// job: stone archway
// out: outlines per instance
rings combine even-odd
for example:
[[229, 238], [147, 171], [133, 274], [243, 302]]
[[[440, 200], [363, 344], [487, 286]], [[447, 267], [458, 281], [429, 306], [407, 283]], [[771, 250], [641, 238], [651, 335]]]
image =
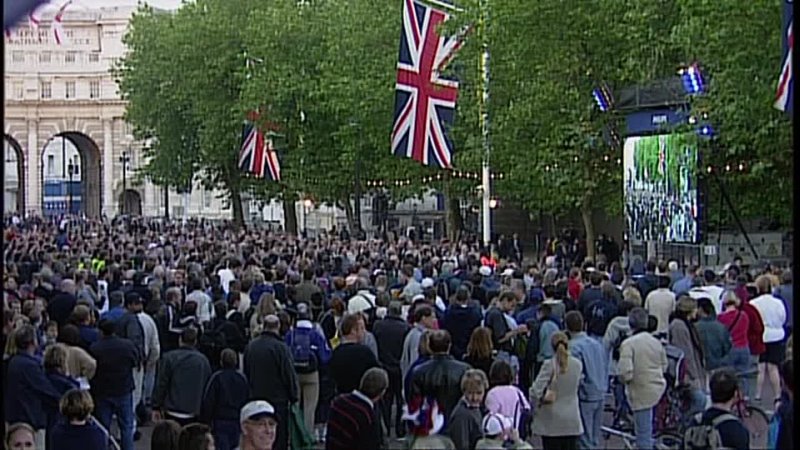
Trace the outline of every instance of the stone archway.
[[125, 215], [138, 216], [142, 216], [142, 199], [141, 195], [137, 190], [131, 189], [127, 189], [121, 193], [119, 203], [121, 206], [121, 214]]
[[[21, 146], [13, 137], [8, 134], [4, 134], [4, 155], [3, 159], [4, 169], [3, 189], [6, 209], [3, 213], [15, 210], [21, 214], [25, 214], [25, 198], [26, 194], [25, 190], [26, 186], [25, 179], [25, 156]], [[15, 173], [11, 173], [12, 169]]]
[[[57, 134], [51, 138], [41, 151], [42, 162], [41, 166], [42, 194], [42, 202], [46, 215], [47, 211], [45, 198], [61, 198], [60, 204], [56, 203], [58, 211], [68, 211], [69, 205], [73, 206], [72, 212], [77, 213], [81, 212], [90, 217], [99, 217], [102, 212], [102, 181], [101, 154], [99, 148], [93, 140], [83, 133], [70, 131]], [[78, 159], [74, 175], [77, 179], [70, 184], [67, 180], [67, 172], [66, 167], [74, 161], [58, 159], [61, 164], [60, 172], [63, 187], [45, 186], [45, 172], [49, 163], [45, 160], [48, 149], [52, 142], [57, 142], [63, 139], [69, 141], [77, 152]]]

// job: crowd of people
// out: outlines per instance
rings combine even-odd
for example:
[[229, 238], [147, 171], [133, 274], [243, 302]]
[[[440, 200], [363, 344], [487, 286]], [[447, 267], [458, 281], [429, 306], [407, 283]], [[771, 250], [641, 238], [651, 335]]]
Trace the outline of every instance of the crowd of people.
[[[536, 437], [545, 449], [599, 449], [606, 393], [614, 392], [616, 412], [629, 411], [638, 449], [653, 449], [653, 413], [668, 389], [669, 363], [665, 347], [678, 348], [685, 362], [679, 381], [686, 393], [685, 430], [704, 425], [717, 429], [724, 448], [749, 449], [749, 433], [732, 411], [734, 403], [774, 395], [777, 449], [792, 448], [793, 393], [791, 271], [769, 266], [754, 269], [731, 263], [720, 272], [695, 266], [681, 270], [676, 261], [641, 261], [628, 267], [602, 257], [566, 267], [552, 255], [523, 265], [516, 235], [502, 257], [467, 242], [424, 244], [401, 238], [389, 243], [380, 239], [353, 240], [323, 233], [311, 240], [264, 230], [236, 229], [224, 223], [71, 219], [55, 223], [32, 219], [7, 224], [4, 238], [4, 401], [8, 448], [105, 450], [113, 439], [124, 450], [133, 450], [143, 425], [153, 423], [151, 449], [285, 450], [323, 446], [331, 450], [387, 448], [393, 438], [413, 449], [475, 449], [530, 448]], [[753, 367], [759, 370], [754, 393], [742, 378]]]

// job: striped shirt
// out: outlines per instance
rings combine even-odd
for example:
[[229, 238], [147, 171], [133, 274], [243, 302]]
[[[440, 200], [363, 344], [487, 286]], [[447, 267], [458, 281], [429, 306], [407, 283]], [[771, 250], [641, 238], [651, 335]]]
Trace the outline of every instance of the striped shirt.
[[329, 415], [326, 440], [326, 450], [373, 450], [381, 447], [381, 438], [378, 429], [380, 424], [371, 401], [359, 391], [353, 391], [352, 393], [340, 395], [333, 400]]

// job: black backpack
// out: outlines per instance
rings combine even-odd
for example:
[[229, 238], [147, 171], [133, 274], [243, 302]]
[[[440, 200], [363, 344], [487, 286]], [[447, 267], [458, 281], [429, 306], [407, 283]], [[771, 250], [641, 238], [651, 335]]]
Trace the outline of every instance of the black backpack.
[[226, 336], [221, 329], [224, 321], [217, 319], [216, 321], [212, 321], [206, 329], [202, 332], [198, 338], [198, 350], [207, 357], [212, 368], [216, 370], [219, 366], [221, 353], [228, 345]]

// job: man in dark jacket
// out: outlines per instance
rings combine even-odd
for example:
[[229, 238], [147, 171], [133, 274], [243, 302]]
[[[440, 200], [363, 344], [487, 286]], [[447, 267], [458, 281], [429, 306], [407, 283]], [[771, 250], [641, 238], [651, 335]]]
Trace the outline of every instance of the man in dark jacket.
[[637, 280], [636, 285], [643, 299], [645, 299], [649, 293], [658, 287], [658, 278], [655, 273], [657, 266], [655, 261], [649, 260], [645, 266], [645, 275]]
[[279, 334], [280, 322], [276, 315], [267, 315], [264, 320], [264, 330], [261, 335], [249, 343], [244, 354], [244, 372], [248, 379], [250, 387], [250, 398], [256, 400], [265, 400], [274, 406], [276, 415], [278, 419], [278, 433], [275, 444], [274, 450], [288, 450], [288, 434], [289, 406], [299, 400], [298, 383], [290, 350]]
[[30, 424], [36, 431], [36, 442], [44, 449], [46, 423], [47, 419], [45, 410], [47, 406], [56, 410], [60, 396], [46, 376], [42, 364], [34, 355], [38, 346], [35, 327], [28, 325], [24, 325], [14, 332], [13, 337], [17, 352], [8, 362], [8, 367], [5, 382], [5, 419], [7, 423], [15, 423], [20, 422]]
[[155, 420], [165, 417], [184, 425], [194, 422], [200, 416], [202, 399], [207, 382], [211, 375], [211, 369], [208, 359], [194, 347], [197, 343], [198, 331], [193, 327], [187, 327], [181, 336], [179, 348], [164, 355], [159, 366], [157, 383], [154, 391], [152, 400]]
[[456, 360], [450, 355], [451, 339], [449, 333], [443, 329], [432, 332], [429, 343], [432, 354], [431, 359], [416, 368], [412, 373], [411, 389], [407, 401], [409, 402], [418, 397], [424, 398], [432, 397], [436, 399], [444, 417], [449, 417], [453, 409], [462, 395], [460, 382], [463, 375], [471, 367], [467, 364]]
[[60, 328], [67, 324], [69, 317], [77, 303], [76, 292], [76, 286], [73, 280], [65, 279], [60, 283], [60, 288], [51, 300], [47, 303], [47, 311], [49, 319], [56, 321]]
[[587, 316], [587, 308], [594, 302], [603, 298], [603, 294], [601, 290], [602, 276], [599, 272], [595, 271], [589, 274], [590, 285], [581, 292], [577, 304], [577, 308], [585, 318]]
[[394, 301], [389, 304], [387, 315], [383, 320], [376, 321], [373, 328], [373, 332], [377, 342], [380, 362], [388, 374], [389, 382], [389, 388], [381, 403], [383, 419], [387, 430], [391, 430], [391, 414], [392, 404], [396, 406], [395, 430], [398, 437], [402, 437], [404, 433], [404, 428], [401, 421], [403, 401], [402, 392], [402, 372], [400, 366], [400, 360], [402, 356], [404, 339], [410, 327], [406, 321], [401, 318], [402, 303]]
[[238, 355], [234, 350], [227, 348], [221, 353], [221, 369], [213, 374], [209, 380], [202, 399], [201, 418], [204, 422], [211, 424], [217, 450], [232, 450], [239, 441], [240, 429], [239, 421], [241, 408], [246, 404], [249, 396], [249, 386], [247, 380], [242, 373], [238, 371]]
[[115, 335], [116, 323], [108, 319], [102, 319], [99, 325], [102, 335], [101, 339], [90, 347], [90, 354], [95, 358], [97, 366], [96, 373], [91, 382], [91, 390], [95, 403], [95, 416], [106, 429], [110, 428], [112, 415], [116, 415], [121, 433], [121, 440], [122, 450], [133, 450], [134, 420], [134, 408], [133, 399], [134, 383], [133, 370], [141, 364], [139, 353], [132, 342], [127, 339], [123, 339]]
[[[132, 342], [137, 351], [140, 364], [134, 369], [133, 374], [134, 383], [133, 400], [134, 407], [136, 409], [142, 399], [144, 371], [144, 363], [146, 358], [145, 347], [145, 338], [144, 329], [138, 317], [143, 308], [143, 304], [142, 299], [137, 292], [130, 290], [125, 295], [125, 313], [116, 321], [117, 327], [116, 335], [121, 338], [126, 339]], [[137, 430], [135, 439], [138, 439], [138, 423], [134, 422]]]
[[328, 423], [328, 433], [326, 441], [326, 450], [370, 450], [383, 448], [382, 436], [380, 422], [375, 412], [375, 404], [381, 399], [388, 387], [389, 381], [385, 370], [378, 368], [370, 368], [362, 377], [357, 390], [339, 395], [332, 403]]
[[455, 301], [448, 306], [444, 316], [442, 328], [446, 330], [450, 333], [452, 341], [451, 355], [460, 360], [464, 357], [471, 335], [475, 328], [479, 327], [483, 318], [479, 303], [475, 301], [470, 302], [470, 291], [466, 286], [461, 286], [456, 290]]

